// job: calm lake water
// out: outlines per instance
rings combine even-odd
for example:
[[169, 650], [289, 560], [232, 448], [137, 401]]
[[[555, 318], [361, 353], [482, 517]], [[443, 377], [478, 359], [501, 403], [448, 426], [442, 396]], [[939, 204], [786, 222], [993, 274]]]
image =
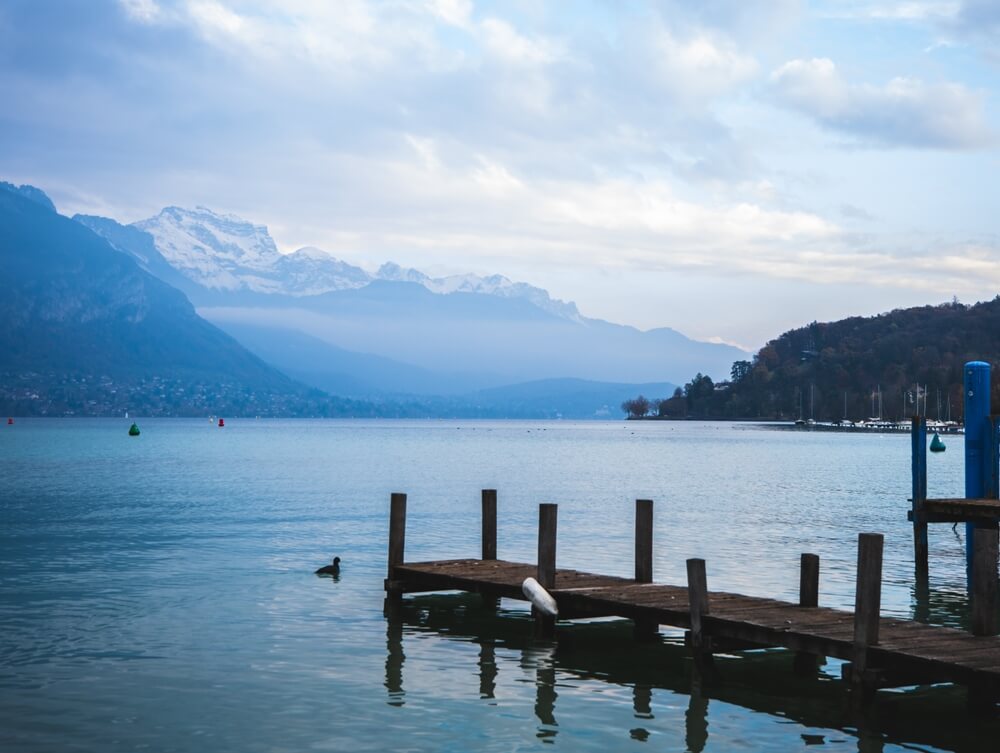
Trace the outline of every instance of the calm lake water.
[[[223, 430], [204, 420], [141, 420], [142, 437], [128, 438], [126, 420], [21, 420], [0, 430], [0, 751], [521, 751], [528, 750], [787, 751], [822, 745], [834, 750], [1000, 750], [1000, 727], [965, 716], [963, 690], [943, 687], [881, 693], [874, 712], [862, 719], [851, 713], [833, 661], [813, 680], [794, 676], [788, 654], [772, 650], [719, 661], [721, 680], [697, 682], [678, 633], [665, 631], [662, 646], [635, 645], [628, 622], [596, 622], [564, 628], [555, 642], [536, 642], [523, 604], [504, 601], [498, 617], [486, 612], [474, 596], [408, 596], [401, 620], [385, 620], [383, 602], [389, 493], [408, 492], [407, 560], [477, 556], [480, 488], [499, 489], [499, 556], [533, 562], [538, 502], [559, 502], [558, 564], [627, 577], [631, 573], [634, 498], [655, 499], [655, 579], [684, 584], [686, 557], [705, 557], [710, 588], [796, 599], [800, 552], [821, 555], [821, 604], [852, 607], [857, 532], [885, 533], [884, 612], [960, 626], [965, 618], [963, 531], [932, 525], [930, 603], [914, 598], [909, 507], [909, 437], [775, 431], [725, 423], [297, 421], [229, 420]], [[953, 436], [946, 453], [929, 457], [929, 496], [962, 496], [962, 439]], [[344, 560], [339, 581], [312, 575], [336, 553]]]

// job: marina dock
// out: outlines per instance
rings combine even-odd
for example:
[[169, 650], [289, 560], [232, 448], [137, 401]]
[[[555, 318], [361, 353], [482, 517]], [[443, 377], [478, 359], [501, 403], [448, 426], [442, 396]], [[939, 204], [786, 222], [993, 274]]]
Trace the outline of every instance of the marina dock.
[[[502, 597], [525, 600], [521, 585], [527, 577], [535, 578], [554, 598], [558, 606], [559, 631], [572, 629], [569, 624], [574, 619], [615, 616], [633, 621], [635, 641], [657, 640], [660, 625], [686, 629], [686, 640], [696, 664], [711, 666], [712, 654], [776, 647], [796, 652], [795, 668], [814, 672], [820, 656], [844, 659], [842, 679], [864, 699], [878, 688], [952, 682], [969, 688], [970, 707], [978, 711], [993, 710], [1000, 693], [1000, 647], [995, 536], [975, 536], [977, 586], [972, 603], [972, 632], [880, 616], [883, 536], [871, 533], [860, 533], [855, 608], [852, 612], [819, 606], [819, 557], [808, 553], [801, 556], [799, 603], [708, 590], [704, 559], [687, 560], [687, 584], [658, 584], [653, 581], [653, 502], [636, 500], [634, 578], [616, 577], [556, 567], [556, 504], [539, 506], [538, 562], [522, 563], [497, 560], [496, 529], [497, 499], [495, 490], [482, 491], [482, 556], [478, 559], [459, 559], [425, 562], [404, 561], [406, 494], [393, 494], [391, 500], [386, 610], [392, 610], [407, 593], [458, 591], [480, 593], [487, 605]], [[556, 620], [535, 611], [536, 634], [547, 639], [556, 636]]]

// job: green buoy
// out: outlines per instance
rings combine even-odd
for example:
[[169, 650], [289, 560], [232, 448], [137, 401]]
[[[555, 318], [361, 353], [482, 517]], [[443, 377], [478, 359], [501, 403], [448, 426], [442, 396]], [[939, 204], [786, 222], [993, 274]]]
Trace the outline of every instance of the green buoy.
[[129, 436], [139, 436], [140, 432], [139, 428], [136, 423], [132, 423], [132, 424], [128, 432]]
[[942, 452], [946, 450], [946, 446], [937, 433], [935, 433], [930, 444], [929, 448], [931, 452]]

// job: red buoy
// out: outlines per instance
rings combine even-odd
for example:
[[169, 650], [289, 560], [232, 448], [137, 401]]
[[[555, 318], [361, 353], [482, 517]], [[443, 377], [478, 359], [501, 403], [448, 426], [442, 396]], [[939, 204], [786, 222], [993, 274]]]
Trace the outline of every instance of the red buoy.
[[9, 417], [7, 423], [9, 425], [13, 425], [14, 423], [14, 419]]
[[221, 427], [219, 428], [224, 427], [224, 419], [220, 418], [218, 421], [218, 426]]

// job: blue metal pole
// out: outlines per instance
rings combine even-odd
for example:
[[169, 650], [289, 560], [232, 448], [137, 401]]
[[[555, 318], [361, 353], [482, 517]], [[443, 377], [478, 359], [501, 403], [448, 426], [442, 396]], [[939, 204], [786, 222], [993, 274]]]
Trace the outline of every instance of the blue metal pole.
[[[980, 361], [973, 361], [965, 364], [964, 371], [965, 472], [965, 497], [971, 499], [984, 498], [986, 494], [986, 480], [991, 477], [990, 467], [993, 454], [990, 415], [990, 364]], [[967, 583], [970, 594], [972, 589], [973, 531], [976, 524], [966, 523]]]

